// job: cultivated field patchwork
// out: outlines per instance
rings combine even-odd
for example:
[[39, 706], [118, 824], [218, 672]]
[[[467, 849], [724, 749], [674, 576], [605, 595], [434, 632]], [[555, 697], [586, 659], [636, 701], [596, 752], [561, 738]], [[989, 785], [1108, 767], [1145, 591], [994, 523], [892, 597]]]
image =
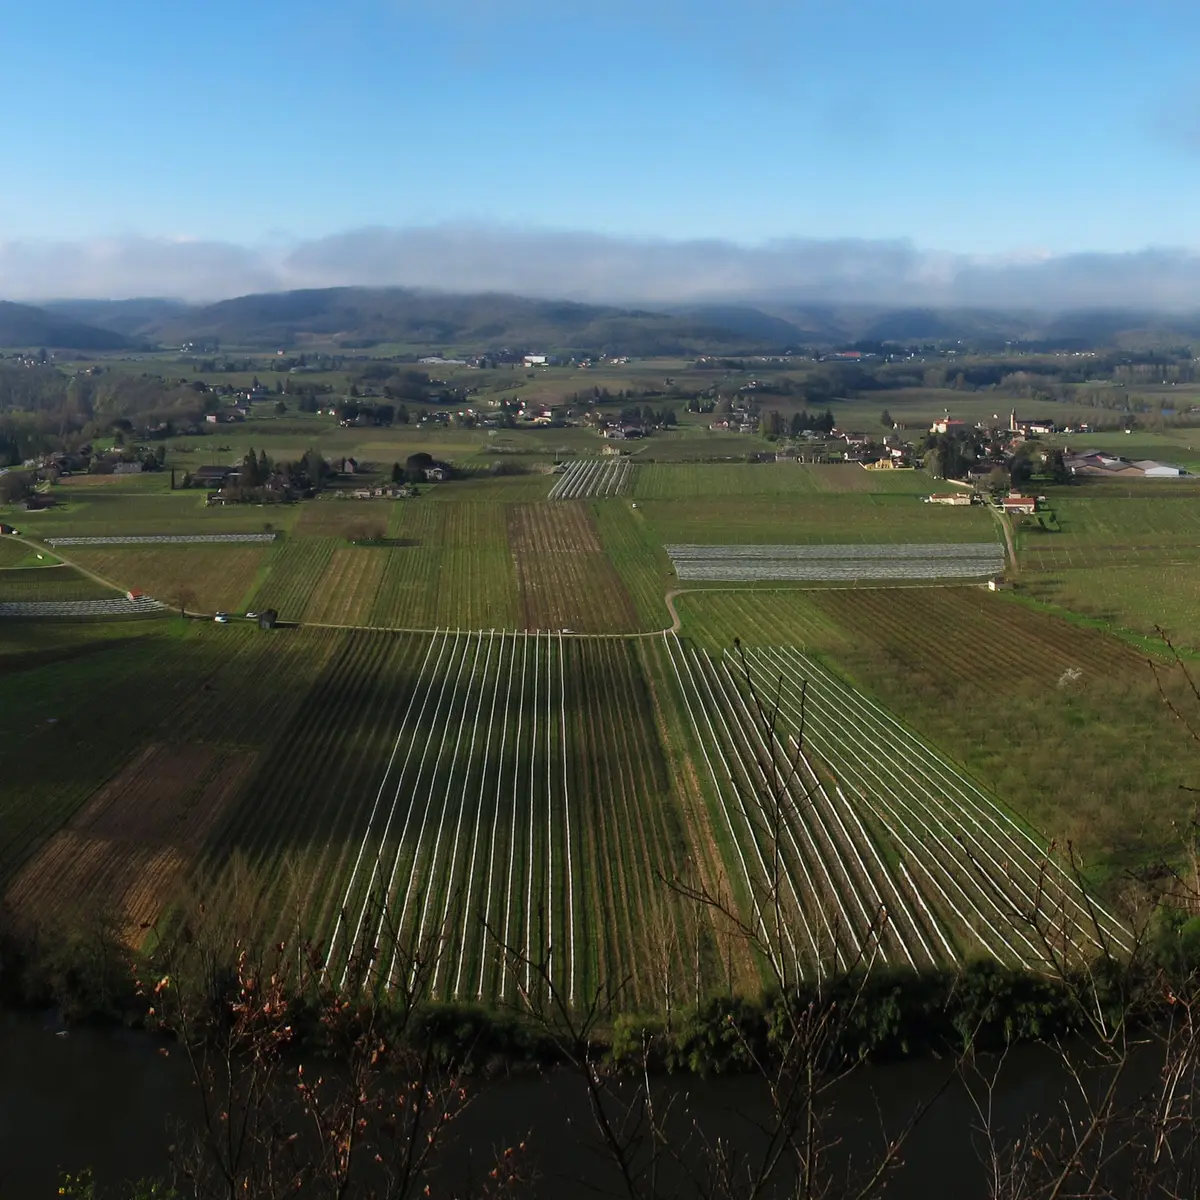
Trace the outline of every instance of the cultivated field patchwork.
[[[405, 984], [418, 948], [435, 957], [433, 988], [442, 998], [485, 1001], [514, 997], [530, 976], [523, 960], [548, 958], [553, 981], [576, 1000], [603, 981], [629, 978], [631, 1002], [650, 1002], [666, 973], [678, 988], [697, 967], [710, 984], [727, 968], [710, 916], [699, 917], [663, 880], [701, 874], [708, 886], [723, 889], [792, 971], [813, 979], [866, 953], [897, 969], [942, 966], [982, 956], [1012, 965], [1044, 963], [1044, 934], [1085, 954], [1102, 932], [1120, 944], [1126, 934], [1046, 852], [1042, 841], [919, 737], [816, 660], [792, 648], [762, 646], [738, 655], [705, 652], [669, 633], [645, 641], [528, 633], [440, 631], [428, 636], [361, 632], [343, 636], [314, 690], [327, 706], [300, 705], [254, 779], [252, 803], [239, 806], [210, 850], [215, 859], [291, 862], [265, 880], [256, 911], [274, 915], [281, 938], [300, 912], [334, 979], [351, 981], [362, 968], [387, 987]], [[756, 694], [776, 710], [773, 730], [761, 721]], [[786, 927], [772, 929], [775, 881]]]

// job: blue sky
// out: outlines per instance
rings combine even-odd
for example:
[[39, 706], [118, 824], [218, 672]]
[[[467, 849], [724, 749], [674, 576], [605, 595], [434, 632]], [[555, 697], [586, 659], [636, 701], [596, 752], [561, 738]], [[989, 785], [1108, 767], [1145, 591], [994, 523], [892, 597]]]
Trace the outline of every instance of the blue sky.
[[73, 238], [126, 233], [194, 236], [239, 241], [316, 236], [365, 225], [403, 226], [462, 219], [630, 234], [758, 240], [774, 237], [909, 237], [919, 245], [970, 253], [1131, 249], [1148, 243], [1197, 245], [1200, 177], [1200, 5], [1064, 0], [1006, 3], [774, 3], [769, 0], [514, 1], [248, 0], [44, 0], [9, 7], [0, 51], [0, 155], [12, 177], [0, 192], [0, 236]]
[[777, 239], [906, 239], [920, 249], [968, 255], [1129, 251], [1151, 245], [1200, 249], [1200, 5], [1179, 0], [1010, 0], [589, 0], [104, 0], [43, 0], [8, 6], [0, 47], [1, 244], [89, 243], [102, 238], [185, 238], [255, 248], [259, 253], [366, 227], [479, 226], [593, 232], [620, 238], [719, 239], [750, 246]]

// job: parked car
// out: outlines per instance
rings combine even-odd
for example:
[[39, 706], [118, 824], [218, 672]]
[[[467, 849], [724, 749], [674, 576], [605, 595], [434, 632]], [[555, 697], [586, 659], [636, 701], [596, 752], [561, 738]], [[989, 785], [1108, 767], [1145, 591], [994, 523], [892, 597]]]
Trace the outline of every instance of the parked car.
[[230, 618], [228, 613], [221, 611], [223, 612], [217, 612], [214, 616], [214, 621], [217, 623], [229, 623]]

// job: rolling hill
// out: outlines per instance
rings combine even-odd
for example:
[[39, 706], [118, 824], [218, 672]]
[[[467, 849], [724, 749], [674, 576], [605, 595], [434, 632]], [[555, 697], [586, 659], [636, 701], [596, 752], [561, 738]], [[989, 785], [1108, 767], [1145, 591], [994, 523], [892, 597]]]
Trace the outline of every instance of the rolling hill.
[[844, 306], [772, 301], [715, 303], [669, 308], [628, 308], [498, 294], [456, 294], [401, 288], [340, 287], [247, 295], [201, 306], [161, 299], [57, 301], [39, 308], [0, 303], [0, 345], [115, 349], [146, 342], [168, 347], [201, 339], [256, 350], [323, 346], [348, 350], [397, 345], [426, 352], [451, 351], [482, 352], [504, 348], [546, 352], [587, 351], [636, 356], [773, 353], [865, 341], [951, 344], [959, 341], [982, 350], [1016, 342], [1047, 349], [1181, 345], [1200, 338], [1200, 316], [1107, 310], [1048, 312], [924, 307]]
[[587, 349], [639, 355], [696, 353], [710, 349], [747, 351], [759, 347], [758, 340], [703, 319], [678, 317], [667, 313], [496, 295], [455, 295], [399, 289], [332, 288], [246, 296], [187, 311], [163, 322], [152, 332], [165, 343], [213, 337], [224, 343], [282, 348], [317, 341], [360, 347], [387, 342], [432, 348], [468, 348], [481, 351], [506, 347], [537, 347], [552, 351]]
[[47, 302], [40, 306], [48, 313], [104, 329], [132, 339], [145, 340], [170, 321], [185, 316], [193, 307], [182, 302], [155, 298], [144, 298], [117, 301], [101, 300], [63, 300]]
[[76, 320], [67, 315], [28, 305], [0, 301], [0, 347], [15, 348], [35, 348], [89, 350], [93, 351], [122, 349], [131, 346], [130, 340], [120, 333]]

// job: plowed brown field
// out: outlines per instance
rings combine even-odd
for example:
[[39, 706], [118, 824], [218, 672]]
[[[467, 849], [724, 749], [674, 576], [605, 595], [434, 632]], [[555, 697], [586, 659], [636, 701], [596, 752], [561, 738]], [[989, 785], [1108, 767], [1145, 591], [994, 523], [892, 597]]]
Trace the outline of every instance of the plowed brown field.
[[590, 510], [582, 504], [562, 502], [540, 505], [514, 505], [509, 509], [508, 532], [519, 583], [521, 621], [526, 630], [570, 629], [582, 633], [625, 633], [640, 628], [629, 593], [603, 549]]
[[4, 899], [14, 912], [33, 921], [56, 915], [59, 911], [100, 913], [118, 923], [132, 942], [146, 923], [154, 920], [208, 832], [236, 796], [256, 756], [251, 753], [207, 746], [153, 744], [140, 751], [117, 775], [95, 793], [64, 829], [55, 834], [22, 869], [8, 889]]

